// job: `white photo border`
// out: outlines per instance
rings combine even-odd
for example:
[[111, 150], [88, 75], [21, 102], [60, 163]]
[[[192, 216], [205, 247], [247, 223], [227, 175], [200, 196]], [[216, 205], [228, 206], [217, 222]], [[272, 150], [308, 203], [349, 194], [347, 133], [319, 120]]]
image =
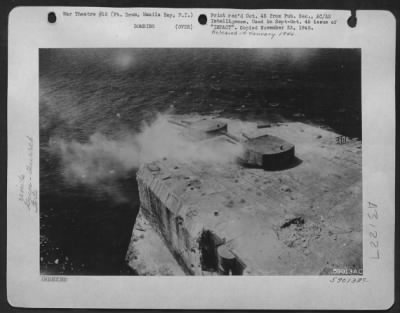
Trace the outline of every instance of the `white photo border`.
[[[62, 12], [74, 7], [16, 7], [9, 14], [8, 87], [8, 160], [7, 223], [7, 291], [9, 304], [19, 307], [65, 308], [150, 308], [209, 309], [388, 309], [394, 302], [395, 143], [395, 70], [396, 20], [389, 11], [357, 11], [357, 26], [351, 29], [347, 24], [349, 11], [320, 11], [334, 15], [337, 20], [335, 27], [269, 40], [249, 37], [245, 39], [226, 36], [212, 36], [207, 27], [194, 27], [190, 33], [174, 32], [170, 21], [163, 19], [164, 26], [151, 31], [151, 35], [132, 31], [131, 23], [128, 19], [64, 18]], [[332, 282], [332, 276], [180, 277], [107, 276], [68, 276], [65, 281], [53, 282], [43, 281], [39, 270], [39, 212], [33, 207], [29, 211], [18, 199], [18, 176], [27, 163], [26, 149], [26, 137], [32, 138], [32, 188], [39, 191], [39, 48], [102, 48], [106, 47], [116, 48], [172, 47], [259, 48], [360, 48], [362, 52], [362, 86], [363, 238], [363, 265], [366, 282], [360, 283]], [[197, 15], [213, 12], [239, 11], [232, 9], [184, 9], [193, 13], [193, 24], [197, 22]], [[121, 8], [88, 8], [80, 7], [79, 11], [127, 11]], [[377, 238], [371, 235], [371, 231], [376, 231], [379, 244], [379, 259], [374, 258], [376, 251], [370, 241]], [[264, 12], [293, 12], [316, 13], [316, 10], [286, 10], [258, 10]], [[51, 11], [56, 13], [58, 19], [56, 24], [48, 24], [47, 15]], [[180, 9], [161, 9], [152, 8], [151, 11], [172, 12]]]

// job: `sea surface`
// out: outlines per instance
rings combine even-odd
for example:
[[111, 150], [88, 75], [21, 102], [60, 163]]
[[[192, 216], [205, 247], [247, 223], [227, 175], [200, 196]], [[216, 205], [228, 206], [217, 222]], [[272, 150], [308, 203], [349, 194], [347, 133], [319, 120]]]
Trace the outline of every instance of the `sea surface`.
[[[273, 122], [286, 121], [300, 121], [331, 129], [344, 136], [361, 138], [361, 52], [356, 49], [199, 49], [41, 49], [39, 54], [40, 80], [40, 186], [41, 272], [48, 274], [91, 275], [134, 275], [135, 271], [126, 266], [125, 255], [139, 205], [135, 168], [130, 168], [122, 173], [86, 183], [82, 180], [75, 180], [68, 176], [63, 156], [76, 146], [82, 147], [82, 162], [86, 162], [87, 151], [86, 145], [95, 133], [111, 140], [139, 132], [145, 121], [151, 124], [158, 112], [213, 114], [246, 120], [260, 119]], [[107, 162], [105, 157], [93, 159], [96, 163]], [[90, 169], [96, 170], [101, 165], [97, 164]], [[63, 143], [63, 149], [53, 149]]]

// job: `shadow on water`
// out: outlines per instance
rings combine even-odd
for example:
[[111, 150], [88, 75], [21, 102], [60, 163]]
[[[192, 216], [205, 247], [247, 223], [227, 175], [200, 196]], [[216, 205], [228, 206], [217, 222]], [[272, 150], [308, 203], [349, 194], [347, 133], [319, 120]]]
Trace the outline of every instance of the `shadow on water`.
[[41, 192], [41, 210], [40, 214], [41, 222], [41, 274], [94, 275], [136, 275], [134, 271], [128, 267], [125, 261], [125, 257], [135, 219], [138, 211], [139, 203], [137, 196], [137, 185], [134, 173], [130, 173], [126, 177], [112, 184], [120, 190], [126, 198], [116, 202], [101, 188], [95, 190], [82, 186], [67, 186], [59, 176], [52, 185], [52, 193]]

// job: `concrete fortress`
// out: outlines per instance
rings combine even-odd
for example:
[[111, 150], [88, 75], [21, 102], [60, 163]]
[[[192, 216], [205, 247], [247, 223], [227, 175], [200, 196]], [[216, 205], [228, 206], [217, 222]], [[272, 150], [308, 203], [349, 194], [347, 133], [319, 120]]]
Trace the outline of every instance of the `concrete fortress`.
[[137, 173], [141, 207], [133, 232], [127, 255], [128, 264], [142, 275], [316, 275], [330, 274], [337, 268], [362, 268], [361, 152], [361, 141], [351, 140], [345, 145], [338, 145], [336, 141], [337, 133], [300, 123], [288, 123], [272, 125], [264, 125], [248, 122], [213, 119], [200, 120], [196, 117], [186, 116], [172, 119], [171, 123], [182, 129], [182, 135], [211, 146], [232, 145], [242, 145], [243, 153], [235, 160], [222, 163], [212, 163], [200, 161], [186, 162], [165, 158], [142, 165]]

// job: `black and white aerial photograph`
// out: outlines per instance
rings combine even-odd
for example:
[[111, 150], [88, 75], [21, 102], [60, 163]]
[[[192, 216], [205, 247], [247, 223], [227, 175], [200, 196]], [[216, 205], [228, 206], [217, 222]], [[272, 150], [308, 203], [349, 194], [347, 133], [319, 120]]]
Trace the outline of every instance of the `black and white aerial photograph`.
[[363, 275], [362, 197], [361, 49], [303, 48], [70, 48], [41, 48], [39, 53], [40, 215], [40, 273], [44, 275], [137, 275], [144, 276], [221, 275], [286, 276], [303, 275]]

